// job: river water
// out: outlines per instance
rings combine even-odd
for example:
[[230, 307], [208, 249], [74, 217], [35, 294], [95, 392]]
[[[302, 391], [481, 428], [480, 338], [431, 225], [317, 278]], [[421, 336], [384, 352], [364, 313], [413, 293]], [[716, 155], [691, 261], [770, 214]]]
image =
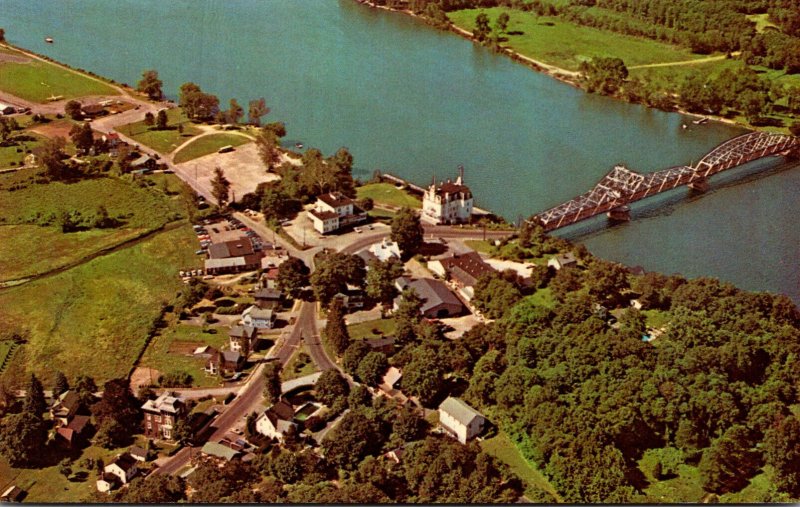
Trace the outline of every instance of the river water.
[[[420, 184], [456, 175], [456, 167], [463, 164], [477, 203], [515, 221], [589, 190], [616, 162], [644, 172], [691, 162], [742, 130], [718, 124], [694, 125], [687, 118], [584, 93], [448, 33], [437, 31], [410, 17], [369, 8], [348, 0], [115, 0], [0, 0], [0, 24], [11, 42], [122, 82], [135, 84], [144, 69], [157, 68], [170, 98], [175, 98], [182, 82], [194, 81], [226, 103], [233, 96], [246, 107], [247, 100], [264, 96], [272, 111], [265, 120], [286, 122], [289, 138], [330, 153], [345, 145], [355, 155], [356, 177], [368, 178], [375, 169], [397, 174]], [[744, 288], [786, 293], [800, 303], [800, 270], [798, 266], [800, 169], [772, 170], [773, 161], [734, 171], [712, 180], [712, 192], [694, 199], [684, 189], [634, 207], [634, 222], [609, 228], [601, 217], [559, 234], [584, 243], [599, 256], [652, 270], [694, 276], [708, 275], [731, 281]], [[46, 35], [55, 38], [55, 44], [44, 44]]]

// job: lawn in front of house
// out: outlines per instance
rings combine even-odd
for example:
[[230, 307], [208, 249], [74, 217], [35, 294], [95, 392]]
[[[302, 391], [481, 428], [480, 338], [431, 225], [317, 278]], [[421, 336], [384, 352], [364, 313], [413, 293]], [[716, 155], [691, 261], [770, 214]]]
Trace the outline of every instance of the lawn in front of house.
[[28, 341], [18, 349], [14, 360], [4, 375], [20, 382], [33, 372], [42, 377], [46, 386], [52, 382], [55, 372], [61, 370], [71, 382], [79, 375], [91, 375], [99, 385], [110, 379], [127, 375], [145, 343], [149, 328], [161, 313], [162, 304], [171, 304], [184, 286], [177, 274], [178, 270], [200, 265], [195, 254], [197, 239], [189, 223], [179, 228], [160, 233], [138, 244], [98, 258], [58, 274], [0, 291], [0, 327], [11, 332], [20, 332]]
[[176, 164], [186, 162], [205, 155], [216, 153], [221, 147], [230, 146], [236, 147], [251, 142], [249, 138], [239, 134], [223, 133], [216, 133], [209, 135], [200, 137], [187, 143], [178, 150], [173, 159]]
[[356, 188], [357, 199], [371, 198], [375, 204], [382, 204], [394, 207], [400, 207], [421, 208], [422, 204], [419, 198], [389, 183], [370, 183]]
[[351, 339], [356, 340], [361, 340], [373, 338], [379, 338], [383, 336], [392, 336], [396, 328], [396, 321], [392, 318], [388, 318], [364, 322], [347, 326]]
[[[171, 323], [167, 329], [163, 329], [150, 343], [139, 365], [159, 370], [160, 374], [184, 372], [192, 376], [193, 380], [193, 386], [204, 387], [221, 386], [221, 378], [217, 375], [207, 374], [204, 370], [206, 362], [204, 358], [193, 357], [192, 352], [195, 348], [206, 345], [212, 346], [219, 350], [227, 347], [229, 340], [226, 327], [202, 327], [189, 324], [178, 321]], [[154, 383], [159, 379], [153, 379]]]
[[[163, 226], [170, 220], [178, 218], [183, 214], [179, 199], [167, 195], [157, 187], [141, 187], [121, 178], [105, 177], [87, 179], [72, 183], [52, 182], [44, 184], [32, 182], [33, 170], [26, 170], [0, 175], [0, 226], [4, 239], [0, 244], [0, 281], [19, 279], [68, 265], [98, 251], [120, 244]], [[120, 225], [116, 227], [63, 233], [59, 225], [59, 218], [62, 213], [76, 211], [86, 218], [95, 216], [101, 206], [105, 207], [110, 218], [119, 219]]]
[[[110, 85], [51, 63], [31, 58], [28, 62], [0, 62], [0, 89], [22, 99], [34, 102], [45, 103], [50, 97], [59, 96], [63, 99], [71, 99], [95, 95], [119, 95], [118, 91]], [[24, 58], [28, 58], [22, 53], [11, 50], [10, 53]]]
[[500, 431], [496, 436], [482, 441], [480, 445], [482, 450], [507, 465], [525, 484], [525, 494], [532, 499], [537, 499], [549, 495], [551, 502], [561, 501], [559, 495], [543, 474], [524, 458], [516, 446], [504, 432]]
[[184, 115], [182, 108], [169, 108], [167, 112], [167, 129], [158, 129], [154, 126], [147, 126], [143, 120], [115, 128], [121, 133], [144, 145], [164, 154], [170, 153], [193, 137], [204, 132], [199, 128]]

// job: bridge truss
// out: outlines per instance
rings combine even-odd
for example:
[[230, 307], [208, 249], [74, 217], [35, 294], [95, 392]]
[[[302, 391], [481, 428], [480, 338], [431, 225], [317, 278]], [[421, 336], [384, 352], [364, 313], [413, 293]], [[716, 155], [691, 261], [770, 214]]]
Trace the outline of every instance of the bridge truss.
[[678, 166], [647, 174], [642, 174], [628, 169], [620, 165], [616, 166], [598, 182], [592, 190], [560, 205], [533, 216], [531, 220], [539, 224], [547, 231], [555, 230], [602, 213], [618, 209], [639, 200], [683, 185], [704, 183], [707, 177], [757, 159], [786, 152], [791, 149], [800, 147], [800, 138], [787, 135], [753, 132], [729, 140], [715, 148], [703, 157], [694, 167]]

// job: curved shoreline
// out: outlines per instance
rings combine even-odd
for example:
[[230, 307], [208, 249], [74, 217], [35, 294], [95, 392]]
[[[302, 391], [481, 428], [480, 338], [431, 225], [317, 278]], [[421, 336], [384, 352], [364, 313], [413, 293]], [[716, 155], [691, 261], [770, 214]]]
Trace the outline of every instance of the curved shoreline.
[[[507, 47], [501, 47], [496, 52], [504, 55], [514, 61], [535, 71], [549, 76], [561, 82], [569, 85], [588, 93], [580, 84], [578, 80], [580, 73], [545, 63], [522, 54]], [[727, 118], [715, 115], [689, 112], [677, 106], [673, 109], [666, 110], [648, 105], [642, 102], [636, 102], [628, 101], [618, 95], [600, 95], [628, 103], [640, 105], [649, 109], [653, 109], [665, 112], [676, 113], [687, 116], [709, 120], [728, 125], [736, 126], [751, 131], [763, 130], [769, 133], [769, 130], [756, 127]], [[428, 24], [425, 18], [407, 9], [396, 9], [381, 5], [376, 5], [370, 0], [354, 0], [360, 4], [382, 10], [404, 14], [422, 20]], [[450, 22], [445, 30], [468, 40], [476, 44], [481, 45], [470, 32]]]

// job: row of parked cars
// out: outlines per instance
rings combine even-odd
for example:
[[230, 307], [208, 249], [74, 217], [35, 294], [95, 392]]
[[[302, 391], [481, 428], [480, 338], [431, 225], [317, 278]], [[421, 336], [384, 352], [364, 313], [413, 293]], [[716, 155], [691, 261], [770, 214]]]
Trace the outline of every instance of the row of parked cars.
[[259, 251], [263, 250], [264, 246], [263, 242], [260, 236], [255, 232], [246, 226], [240, 221], [234, 217], [232, 217], [228, 220], [232, 228], [239, 230], [245, 234], [250, 240], [253, 246], [254, 251]]

